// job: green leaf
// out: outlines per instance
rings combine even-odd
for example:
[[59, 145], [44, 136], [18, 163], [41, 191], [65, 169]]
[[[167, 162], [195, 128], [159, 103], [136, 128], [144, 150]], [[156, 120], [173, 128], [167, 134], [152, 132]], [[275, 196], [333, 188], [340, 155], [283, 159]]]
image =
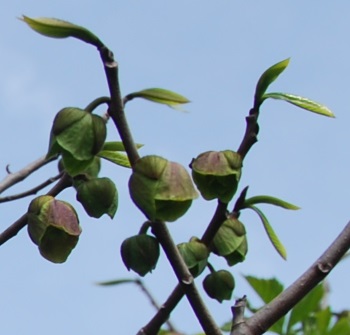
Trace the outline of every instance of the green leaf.
[[261, 104], [264, 100], [264, 95], [267, 89], [272, 82], [276, 80], [279, 75], [283, 72], [288, 65], [289, 63], [289, 58], [275, 64], [266, 70], [260, 77], [256, 87], [255, 96], [254, 106], [255, 108], [259, 108]]
[[265, 304], [269, 303], [271, 301], [278, 295], [283, 291], [283, 286], [278, 280], [274, 278], [268, 279], [263, 279], [252, 276], [244, 276], [244, 277], [248, 282], [250, 285], [259, 296]]
[[128, 283], [136, 283], [139, 281], [136, 279], [121, 279], [117, 280], [113, 280], [109, 281], [101, 282], [96, 283], [96, 285], [105, 286], [113, 286]]
[[263, 99], [271, 98], [274, 99], [279, 100], [283, 100], [287, 102], [297, 106], [301, 108], [321, 115], [334, 118], [335, 116], [330, 109], [323, 105], [319, 103], [303, 97], [295, 95], [284, 93], [267, 93], [269, 94], [264, 94]]
[[[263, 279], [251, 276], [244, 276], [250, 285], [262, 300], [266, 304], [273, 300], [273, 299], [283, 291], [283, 286], [278, 280], [274, 278], [268, 279]], [[283, 329], [284, 321], [285, 317], [283, 317], [274, 324], [269, 330], [275, 332], [279, 334], [283, 334]]]
[[264, 195], [260, 195], [262, 196], [257, 196], [246, 199], [244, 203], [245, 207], [249, 207], [249, 206], [261, 203], [274, 205], [286, 209], [293, 210], [297, 210], [301, 208], [299, 207], [287, 202], [275, 197]]
[[322, 298], [324, 294], [324, 289], [322, 285], [318, 285], [308, 294], [292, 309], [287, 328], [288, 332], [292, 327], [294, 325], [305, 320], [309, 317], [311, 313], [316, 311], [319, 307]]
[[[115, 141], [113, 142], [105, 142], [102, 149], [104, 151], [120, 151], [125, 152], [125, 148], [122, 142], [120, 141]], [[143, 147], [143, 144], [136, 144], [137, 149]]]
[[123, 167], [130, 168], [131, 168], [131, 165], [127, 156], [118, 152], [114, 151], [107, 151], [103, 150], [98, 153], [99, 158], [100, 157], [103, 158], [112, 162], [113, 163]]
[[266, 217], [261, 210], [254, 206], [250, 206], [247, 208], [249, 208], [256, 212], [260, 218], [262, 222], [266, 232], [271, 242], [276, 250], [284, 260], [287, 256], [286, 251], [283, 245], [280, 241], [269, 222]]
[[85, 28], [71, 23], [69, 22], [53, 18], [31, 18], [23, 15], [21, 20], [28, 24], [33, 30], [45, 36], [55, 38], [62, 38], [73, 37], [95, 46], [98, 48], [103, 46], [103, 44], [96, 35], [91, 32]]
[[327, 335], [349, 335], [350, 333], [350, 318], [348, 317], [343, 317], [339, 319], [332, 328]]
[[73, 157], [69, 152], [62, 150], [62, 160], [65, 171], [71, 176], [73, 177], [84, 172], [94, 161], [94, 157], [88, 160], [78, 160]]
[[185, 104], [191, 102], [187, 98], [177, 93], [167, 90], [159, 88], [150, 88], [152, 89], [147, 89], [129, 94], [126, 97], [127, 100], [130, 100], [134, 98], [142, 98], [154, 102], [167, 105], [170, 107], [175, 108], [182, 104]]

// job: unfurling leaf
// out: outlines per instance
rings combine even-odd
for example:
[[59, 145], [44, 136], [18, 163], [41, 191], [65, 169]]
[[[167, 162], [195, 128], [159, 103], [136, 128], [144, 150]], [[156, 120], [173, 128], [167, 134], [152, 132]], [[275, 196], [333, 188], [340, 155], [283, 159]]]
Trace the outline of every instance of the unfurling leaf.
[[247, 208], [249, 208], [256, 212], [260, 218], [262, 222], [266, 232], [271, 242], [276, 250], [284, 260], [285, 258], [286, 260], [287, 256], [286, 251], [284, 246], [283, 245], [280, 241], [273, 229], [266, 217], [261, 210], [254, 206], [250, 206]]
[[167, 105], [170, 107], [175, 108], [182, 104], [185, 104], [191, 102], [187, 98], [177, 93], [167, 90], [159, 88], [150, 88], [152, 89], [147, 89], [129, 94], [126, 97], [127, 101], [136, 98], [142, 98], [154, 102]]
[[295, 95], [284, 93], [268, 93], [263, 95], [263, 99], [266, 100], [264, 99], [270, 98], [278, 100], [282, 100], [297, 106], [301, 108], [321, 115], [334, 118], [335, 116], [330, 109], [323, 105], [319, 103], [303, 97]]
[[103, 46], [103, 44], [96, 35], [91, 32], [85, 28], [71, 23], [63, 20], [52, 18], [31, 18], [23, 15], [21, 20], [28, 24], [33, 30], [45, 36], [55, 38], [62, 38], [73, 37], [95, 46], [98, 48]]
[[129, 160], [127, 156], [117, 151], [111, 151], [103, 150], [98, 153], [98, 156], [107, 160], [117, 165], [128, 168], [131, 168], [131, 165]]
[[264, 95], [267, 89], [272, 82], [276, 80], [279, 75], [283, 72], [288, 65], [289, 63], [289, 58], [275, 64], [266, 70], [260, 77], [256, 87], [255, 96], [254, 106], [255, 108], [259, 108], [261, 104], [264, 100]]
[[245, 207], [249, 207], [249, 206], [261, 203], [265, 204], [269, 204], [284, 208], [285, 209], [293, 210], [297, 210], [300, 209], [299, 207], [287, 202], [275, 197], [264, 195], [260, 195], [262, 196], [255, 196], [248, 199], [245, 199], [244, 205]]
[[[105, 142], [102, 148], [103, 151], [120, 151], [125, 152], [125, 148], [122, 142], [120, 141], [115, 141], [113, 142]], [[143, 144], [136, 144], [137, 149], [143, 147]]]

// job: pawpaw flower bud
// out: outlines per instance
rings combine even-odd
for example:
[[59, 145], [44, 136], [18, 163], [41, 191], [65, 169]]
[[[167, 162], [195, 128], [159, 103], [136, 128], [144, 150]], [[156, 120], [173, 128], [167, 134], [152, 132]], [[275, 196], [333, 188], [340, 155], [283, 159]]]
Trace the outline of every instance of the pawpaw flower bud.
[[83, 206], [88, 215], [95, 218], [99, 218], [104, 214], [108, 214], [112, 219], [116, 212], [118, 204], [118, 195], [117, 190], [114, 183], [108, 178], [93, 178], [86, 181], [81, 181], [77, 187], [77, 193], [76, 198]]
[[225, 270], [220, 270], [211, 273], [204, 278], [203, 283], [203, 287], [209, 297], [215, 299], [221, 303], [224, 300], [230, 300], [235, 286], [235, 282], [233, 277], [231, 273]]
[[47, 156], [50, 157], [55, 154], [62, 153], [64, 165], [76, 165], [74, 161], [84, 162], [86, 163], [81, 165], [84, 170], [91, 162], [93, 158], [102, 148], [106, 138], [106, 128], [105, 121], [99, 116], [90, 113], [82, 109], [69, 107], [61, 110], [55, 117], [51, 131], [49, 149]]
[[140, 234], [131, 237], [124, 240], [121, 246], [121, 253], [122, 259], [124, 263], [128, 270], [133, 270], [141, 276], [145, 276], [147, 273], [152, 271], [156, 266], [159, 257], [160, 251], [159, 244], [156, 238], [153, 237], [146, 234]]
[[192, 169], [192, 176], [195, 183], [203, 198], [207, 200], [218, 199], [227, 204], [231, 200], [237, 189], [239, 180], [241, 175], [242, 161], [241, 156], [235, 152], [226, 150], [221, 152], [210, 151], [200, 154], [197, 158], [193, 159], [190, 165]]
[[65, 202], [57, 200], [51, 196], [39, 196], [30, 202], [27, 214], [28, 220], [28, 233], [33, 242], [37, 245], [42, 256], [54, 263], [61, 263], [65, 262], [71, 252], [77, 244], [81, 230], [76, 212], [72, 206]]
[[190, 241], [191, 242], [181, 243], [177, 246], [184, 260], [192, 275], [196, 277], [202, 273], [205, 268], [207, 264], [207, 260], [209, 255], [209, 251], [207, 247], [197, 238], [193, 237]]
[[191, 205], [193, 199], [197, 198], [198, 194], [195, 190], [190, 177], [184, 167], [177, 163], [169, 161], [159, 156], [145, 156], [137, 161], [133, 168], [133, 172], [129, 181], [129, 189], [131, 197], [136, 205], [145, 215], [150, 221], [175, 221], [187, 211]]
[[229, 265], [231, 266], [235, 264], [244, 260], [248, 249], [246, 237], [246, 233], [244, 225], [236, 218], [230, 218], [225, 220], [214, 237], [212, 245], [212, 251], [216, 254], [220, 256], [224, 256]]

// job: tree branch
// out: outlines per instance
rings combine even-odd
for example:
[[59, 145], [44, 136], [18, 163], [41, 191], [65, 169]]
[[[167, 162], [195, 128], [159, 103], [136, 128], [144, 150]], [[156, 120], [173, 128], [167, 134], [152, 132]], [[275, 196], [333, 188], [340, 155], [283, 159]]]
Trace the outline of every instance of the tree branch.
[[195, 285], [194, 279], [192, 275], [189, 271], [170, 234], [165, 223], [163, 222], [154, 222], [152, 225], [152, 231], [160, 243], [177, 277], [179, 282], [189, 301], [205, 333], [212, 335], [221, 335], [221, 331], [207, 309]]
[[266, 305], [243, 323], [238, 324], [231, 335], [239, 335], [243, 334], [250, 335], [259, 335], [264, 333], [276, 322], [289, 311], [319, 283], [326, 277], [350, 248], [350, 221], [340, 234], [328, 248], [310, 268], [306, 270], [302, 276], [301, 276], [283, 292], [268, 304]]
[[[4, 231], [0, 234], [0, 245], [4, 244], [6, 242], [13, 237], [16, 236], [19, 231], [27, 225], [27, 214], [24, 214], [15, 222]], [[47, 194], [48, 195], [55, 196], [61, 192], [61, 191], [70, 186], [71, 186], [71, 178], [66, 174], [64, 174], [59, 181]]]
[[44, 182], [33, 188], [24, 192], [14, 195], [7, 196], [2, 198], [0, 198], [0, 203], [7, 202], [15, 200], [26, 197], [32, 195], [36, 194], [36, 193], [44, 188], [49, 185], [61, 178], [63, 174], [63, 172], [61, 172], [61, 173], [54, 177], [50, 178]]
[[28, 177], [29, 175], [48, 163], [58, 158], [56, 157], [52, 157], [48, 159], [44, 156], [42, 157], [27, 165], [27, 166], [15, 173], [13, 173], [9, 172], [7, 176], [0, 182], [0, 193], [1, 193], [12, 186]]

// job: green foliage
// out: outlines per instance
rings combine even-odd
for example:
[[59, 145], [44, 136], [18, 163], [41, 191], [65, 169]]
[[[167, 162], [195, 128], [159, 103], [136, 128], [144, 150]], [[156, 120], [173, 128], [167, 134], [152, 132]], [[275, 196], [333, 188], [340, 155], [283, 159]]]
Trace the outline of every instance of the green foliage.
[[285, 70], [289, 63], [289, 58], [277, 63], [270, 67], [262, 74], [257, 83], [256, 88], [254, 102], [254, 107], [258, 109], [264, 100], [264, 95], [267, 89], [272, 82], [276, 80], [281, 73]]
[[102, 42], [91, 32], [85, 28], [71, 23], [69, 22], [53, 18], [31, 18], [23, 15], [21, 19], [31, 27], [35, 31], [47, 37], [60, 38], [74, 37], [92, 45], [99, 47], [103, 46]]
[[301, 108], [321, 115], [330, 117], [334, 118], [335, 116], [329, 108], [321, 104], [311, 100], [310, 99], [295, 95], [284, 93], [270, 93], [262, 95], [265, 100], [266, 99], [270, 98], [278, 100], [282, 100], [288, 102]]
[[147, 89], [129, 94], [126, 97], [127, 101], [136, 98], [143, 98], [143, 99], [162, 104], [164, 104], [172, 108], [177, 108], [179, 105], [191, 102], [185, 97], [177, 93], [167, 90], [160, 88], [150, 88], [152, 89]]
[[225, 270], [220, 270], [218, 271], [214, 271], [205, 277], [203, 283], [203, 287], [209, 297], [215, 299], [221, 303], [224, 300], [230, 300], [235, 286], [235, 282], [233, 277], [231, 273]]

